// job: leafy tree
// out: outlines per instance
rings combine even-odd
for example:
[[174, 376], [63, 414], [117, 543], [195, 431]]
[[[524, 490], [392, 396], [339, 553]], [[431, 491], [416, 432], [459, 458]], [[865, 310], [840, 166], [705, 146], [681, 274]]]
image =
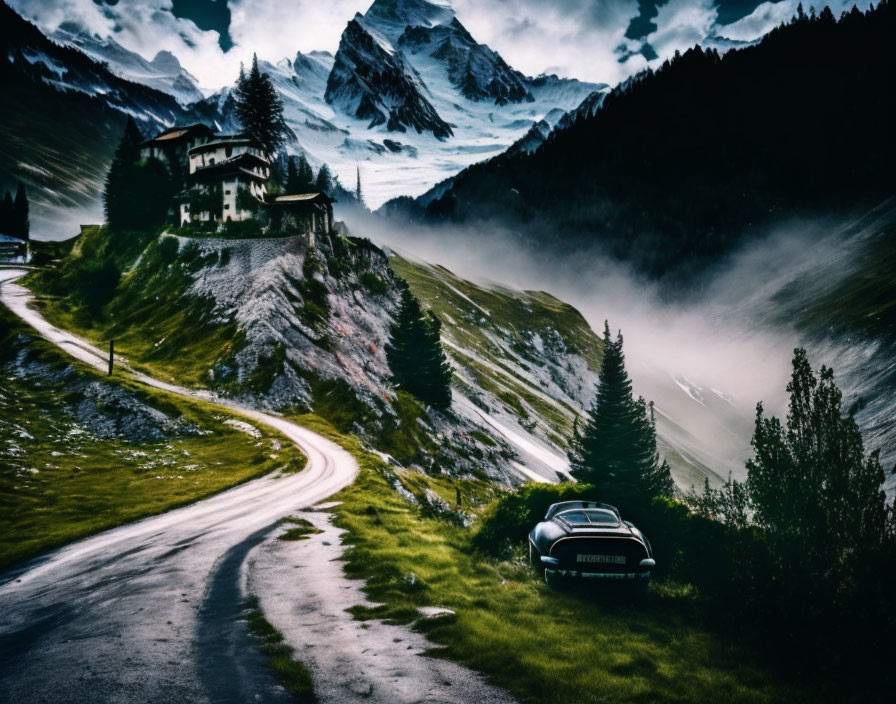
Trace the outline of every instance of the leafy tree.
[[252, 67], [247, 75], [241, 68], [234, 95], [237, 115], [246, 133], [256, 139], [266, 154], [273, 155], [284, 142], [287, 130], [283, 115], [283, 106], [269, 75], [260, 71], [258, 64], [257, 56], [253, 55]]
[[12, 214], [12, 224], [10, 234], [24, 240], [28, 240], [30, 235], [29, 205], [24, 185], [20, 181], [15, 197]]
[[611, 338], [609, 325], [605, 324], [604, 337], [604, 353], [596, 395], [583, 431], [575, 429], [570, 456], [573, 474], [577, 480], [592, 484], [605, 500], [618, 503], [626, 507], [646, 505], [654, 496], [672, 496], [674, 489], [668, 464], [659, 459], [656, 443], [655, 422], [652, 403], [648, 405], [642, 397], [634, 399], [630, 380], [625, 367], [621, 331], [614, 342]]
[[749, 489], [755, 511], [755, 521], [768, 532], [776, 546], [776, 557], [789, 572], [797, 566], [809, 574], [829, 574], [843, 567], [853, 567], [858, 556], [879, 548], [892, 534], [893, 528], [883, 488], [884, 476], [877, 450], [866, 456], [860, 431], [851, 412], [843, 414], [842, 394], [835, 384], [832, 370], [823, 366], [816, 377], [804, 349], [797, 349], [794, 354], [792, 378], [787, 387], [790, 397], [788, 416], [784, 424], [776, 417], [764, 417], [762, 404], [758, 404], [752, 445], [755, 455], [747, 464]]
[[401, 306], [397, 316], [390, 329], [390, 336], [385, 350], [394, 385], [410, 393], [423, 402], [439, 409], [447, 409], [451, 402], [450, 384], [452, 371], [440, 343], [441, 322], [431, 311], [423, 314], [418, 300], [414, 297], [406, 283], [401, 286]]
[[332, 176], [329, 168], [327, 164], [322, 164], [318, 172], [315, 183], [314, 190], [319, 192], [328, 193], [332, 190], [333, 186]]

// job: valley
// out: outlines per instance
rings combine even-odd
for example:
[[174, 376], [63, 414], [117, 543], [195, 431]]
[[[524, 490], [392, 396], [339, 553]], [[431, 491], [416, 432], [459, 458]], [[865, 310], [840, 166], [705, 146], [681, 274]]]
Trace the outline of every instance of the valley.
[[881, 702], [896, 684], [890, 661], [896, 627], [896, 300], [896, 182], [893, 178], [892, 0], [862, 6], [683, 0], [663, 4], [461, 0], [183, 1], [0, 0], [0, 76], [9, 105], [0, 121], [0, 701], [71, 704], [296, 702], [300, 704], [624, 702]]

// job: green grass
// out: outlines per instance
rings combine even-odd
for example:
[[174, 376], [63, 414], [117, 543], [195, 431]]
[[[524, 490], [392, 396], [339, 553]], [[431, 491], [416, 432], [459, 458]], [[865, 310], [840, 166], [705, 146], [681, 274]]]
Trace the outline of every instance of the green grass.
[[[533, 423], [535, 415], [545, 423], [550, 439], [563, 447], [570, 435], [577, 409], [562, 401], [550, 401], [542, 388], [524, 375], [563, 354], [579, 354], [591, 370], [598, 371], [602, 355], [602, 343], [579, 312], [571, 306], [544, 292], [532, 291], [513, 291], [499, 287], [481, 286], [460, 278], [443, 267], [413, 262], [394, 255], [389, 261], [393, 270], [405, 279], [422, 303], [437, 314], [443, 323], [443, 334], [456, 346], [448, 345], [446, 351], [456, 367], [462, 367], [478, 387], [492, 394], [525, 425]], [[537, 336], [546, 347], [539, 349], [534, 342]], [[476, 357], [490, 361], [486, 365]]]
[[31, 331], [4, 309], [0, 311], [3, 349], [0, 361], [8, 360], [24, 349], [28, 358], [59, 374], [70, 369], [68, 380], [14, 375], [4, 366], [0, 380], [0, 463], [0, 568], [66, 543], [121, 524], [178, 507], [275, 470], [296, 471], [304, 467], [305, 458], [291, 442], [259, 426], [260, 438], [254, 438], [223, 423], [230, 415], [202, 402], [187, 400], [121, 380], [115, 381], [143, 402], [200, 430], [202, 434], [186, 434], [155, 442], [129, 442], [118, 439], [100, 439], [85, 431], [65, 406], [78, 402], [71, 389], [75, 380], [106, 382], [106, 378], [88, 367], [68, 360], [49, 343], [38, 339], [22, 340]]
[[293, 658], [293, 648], [285, 643], [283, 635], [268, 622], [259, 608], [255, 599], [247, 601], [244, 617], [249, 629], [258, 641], [258, 649], [268, 658], [268, 665], [282, 686], [301, 702], [315, 702], [313, 682], [310, 672], [303, 664]]
[[323, 533], [307, 520], [296, 517], [289, 517], [283, 520], [295, 526], [279, 536], [279, 539], [285, 541], [294, 541], [305, 540], [311, 535]]
[[[347, 530], [346, 571], [351, 578], [365, 579], [367, 596], [382, 607], [351, 609], [356, 618], [411, 624], [434, 641], [433, 656], [448, 658], [482, 672], [524, 702], [750, 702], [801, 701], [799, 693], [774, 678], [753, 652], [737, 646], [735, 638], [714, 633], [700, 611], [701, 604], [694, 590], [687, 585], [664, 582], [653, 585], [647, 599], [639, 600], [623, 589], [549, 589], [521, 558], [497, 562], [478, 555], [470, 547], [471, 532], [453, 520], [432, 516], [403, 500], [390, 484], [397, 480], [416, 495], [422, 487], [432, 488], [453, 506], [455, 485], [461, 485], [465, 511], [476, 514], [496, 495], [496, 490], [484, 482], [451, 482], [406, 471], [395, 472], [361, 450], [357, 440], [343, 436], [317, 417], [303, 416], [302, 423], [340, 443], [360, 460], [362, 471], [355, 483], [337, 495], [336, 524]], [[454, 610], [457, 615], [421, 621], [416, 608], [422, 606], [439, 606]]]
[[[36, 295], [36, 306], [50, 322], [64, 329], [72, 330], [102, 347], [114, 338], [118, 354], [127, 359], [134, 368], [183, 385], [204, 388], [211, 385], [210, 369], [229, 359], [239, 348], [243, 340], [234, 322], [216, 320], [212, 314], [213, 302], [185, 293], [192, 281], [191, 272], [199, 267], [219, 263], [210, 256], [203, 257], [196, 247], [185, 246], [178, 255], [172, 237], [159, 238], [157, 233], [111, 233], [104, 227], [86, 228], [61, 269], [36, 272], [24, 281]], [[99, 309], [85, 300], [77, 274], [83, 262], [110, 261], [122, 274], [116, 290], [108, 292], [108, 304]], [[139, 256], [141, 264], [134, 266]]]

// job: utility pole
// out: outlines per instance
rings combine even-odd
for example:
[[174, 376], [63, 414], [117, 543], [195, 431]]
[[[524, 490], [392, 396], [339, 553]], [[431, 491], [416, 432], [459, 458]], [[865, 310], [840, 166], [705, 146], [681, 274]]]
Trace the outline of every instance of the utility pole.
[[109, 351], [108, 374], [111, 377], [113, 373], [114, 359], [114, 340], [109, 340]]

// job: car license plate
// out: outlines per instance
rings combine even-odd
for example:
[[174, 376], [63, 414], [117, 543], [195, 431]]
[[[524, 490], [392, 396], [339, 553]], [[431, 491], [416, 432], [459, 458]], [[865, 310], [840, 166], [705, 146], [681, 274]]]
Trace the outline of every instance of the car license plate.
[[626, 556], [620, 555], [578, 554], [577, 557], [577, 563], [599, 563], [622, 564], [626, 564]]

